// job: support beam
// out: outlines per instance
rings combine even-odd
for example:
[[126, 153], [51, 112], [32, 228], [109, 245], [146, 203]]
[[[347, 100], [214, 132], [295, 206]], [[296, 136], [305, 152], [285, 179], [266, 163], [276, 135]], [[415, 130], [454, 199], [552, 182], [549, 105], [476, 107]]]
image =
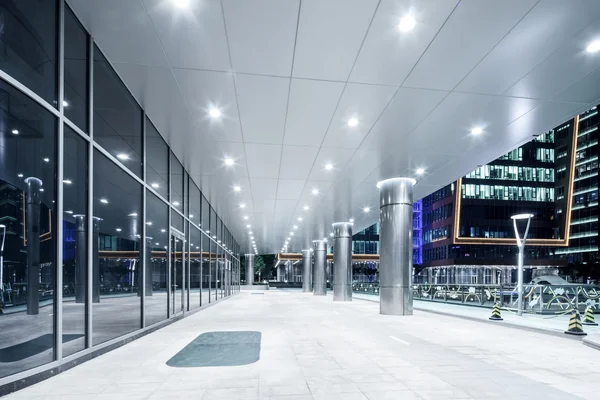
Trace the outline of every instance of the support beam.
[[333, 260], [333, 297], [334, 301], [352, 301], [352, 231], [353, 223], [349, 222], [339, 222], [333, 224], [334, 245]]
[[310, 249], [302, 250], [302, 254], [303, 258], [302, 257], [303, 268], [302, 279], [303, 277], [302, 284], [303, 292], [312, 292], [312, 254]]
[[326, 242], [323, 240], [313, 240], [314, 260], [314, 287], [313, 294], [317, 296], [325, 296], [327, 291], [326, 284], [326, 270], [325, 272], [326, 264]]

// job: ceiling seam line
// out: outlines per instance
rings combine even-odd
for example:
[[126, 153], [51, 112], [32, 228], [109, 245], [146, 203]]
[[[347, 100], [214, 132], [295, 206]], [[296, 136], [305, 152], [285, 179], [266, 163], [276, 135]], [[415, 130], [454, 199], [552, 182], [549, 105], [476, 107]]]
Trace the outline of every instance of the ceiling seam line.
[[[242, 144], [248, 177], [248, 189], [250, 193], [250, 197], [252, 202], [252, 214], [255, 214], [254, 208], [255, 208], [250, 175], [250, 170], [248, 164], [248, 159], [246, 151], [244, 133], [242, 123], [242, 117], [240, 111], [234, 66], [233, 66], [229, 41], [226, 17], [225, 16], [223, 1], [220, 1], [221, 9], [221, 14], [223, 19], [225, 36], [227, 46], [229, 61], [231, 69], [231, 76], [235, 98], [236, 106], [238, 114], [238, 119], [240, 128], [240, 132], [242, 136]], [[243, 235], [244, 241], [249, 249], [251, 243], [244, 230], [243, 223], [240, 224]], [[239, 241], [240, 244], [242, 241]]]

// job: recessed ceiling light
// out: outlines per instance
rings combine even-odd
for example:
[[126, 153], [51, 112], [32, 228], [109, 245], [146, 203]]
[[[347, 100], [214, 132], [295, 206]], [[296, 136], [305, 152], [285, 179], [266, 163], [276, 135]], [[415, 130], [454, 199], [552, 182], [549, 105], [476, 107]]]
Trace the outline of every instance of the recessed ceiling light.
[[160, 187], [159, 183], [152, 183], [151, 186], [153, 188], [158, 188]]
[[180, 206], [180, 203], [178, 201], [174, 201], [172, 204], [177, 207], [178, 206]]
[[354, 223], [355, 220], [352, 218], [350, 218], [349, 221], [350, 223]]
[[247, 228], [251, 228], [251, 225], [246, 225]]
[[149, 221], [145, 223], [147, 224], [145, 225], [152, 226], [153, 223], [150, 221]]
[[238, 206], [243, 209], [247, 206], [243, 203], [242, 203]]
[[235, 192], [239, 192], [241, 191], [241, 187], [237, 185], [233, 187], [233, 189]]
[[307, 211], [311, 208], [307, 205], [306, 205], [302, 208], [306, 211]]
[[423, 168], [417, 168], [416, 170], [416, 174], [419, 175], [421, 175], [425, 173], [425, 169]]
[[128, 160], [129, 158], [129, 156], [127, 154], [121, 153], [117, 155], [117, 159], [118, 158], [121, 160]]
[[64, 182], [63, 183], [68, 185], [72, 184], [72, 181], [67, 179], [62, 181]]
[[319, 194], [319, 190], [317, 188], [313, 188], [315, 189], [312, 189], [312, 193], [313, 195], [317, 195]]
[[332, 231], [329, 235], [331, 237], [335, 236], [334, 235]]
[[159, 242], [156, 242], [155, 245], [158, 246], [159, 244]]
[[220, 110], [219, 109], [215, 107], [211, 107], [209, 110], [209, 113], [210, 117], [214, 118], [218, 118], [222, 115]]
[[414, 16], [409, 14], [410, 15], [406, 15], [401, 18], [398, 25], [398, 29], [402, 32], [408, 32], [413, 30], [416, 24], [416, 20], [415, 20]]
[[298, 227], [299, 226], [295, 225], [293, 227], [294, 230], [298, 229]]
[[210, 232], [210, 230], [207, 230], [206, 233], [209, 234]]
[[303, 221], [303, 218], [302, 217], [298, 217], [297, 220], [299, 221]]
[[483, 133], [483, 128], [481, 127], [475, 127], [471, 130], [471, 134], [475, 135], [479, 135], [479, 134]]
[[73, 211], [69, 210], [64, 212], [68, 214], [73, 214]]
[[194, 218], [194, 216], [195, 215], [191, 214], [190, 213], [189, 218]]
[[108, 204], [108, 200], [104, 198], [102, 198], [101, 197], [100, 202], [104, 204]]
[[368, 213], [369, 213], [371, 209], [369, 208], [371, 207], [364, 207], [363, 210], [363, 212]]
[[25, 175], [22, 174], [18, 174], [18, 177], [21, 178]]
[[44, 158], [43, 161], [47, 163], [51, 160], [48, 158]]
[[217, 240], [217, 243], [221, 243], [221, 240]]
[[290, 238], [289, 236], [287, 239], [288, 241], [292, 239]]
[[333, 168], [333, 164], [329, 163], [328, 162], [325, 166], [325, 169], [328, 170], [332, 170]]
[[251, 231], [247, 232], [251, 235], [254, 233]]
[[161, 232], [164, 233], [166, 232], [166, 229], [161, 229]]
[[350, 127], [356, 127], [358, 124], [358, 119], [357, 119], [353, 117], [348, 120], [347, 125]]
[[599, 51], [600, 51], [600, 40], [595, 40], [591, 42], [590, 42], [587, 47], [586, 49], [588, 53], [595, 53]]
[[253, 240], [254, 238], [254, 236], [250, 236], [250, 239]]
[[129, 214], [128, 215], [128, 216], [133, 217], [137, 217], [138, 214], [136, 213], [131, 213]]
[[294, 236], [296, 234], [294, 232], [290, 232], [290, 236]]
[[116, 228], [117, 233], [118, 232], [121, 232], [123, 230], [120, 228]]
[[15, 129], [13, 129], [12, 132], [12, 134], [17, 135], [19, 134], [19, 130]]
[[216, 239], [216, 235], [213, 235], [212, 238], [215, 239]]
[[68, 107], [69, 105], [68, 101], [64, 100], [63, 99], [62, 105], [63, 103], [63, 107]]
[[227, 166], [233, 166], [235, 163], [234, 159], [228, 157], [224, 159], [224, 164]]
[[250, 218], [247, 216], [243, 216], [244, 221], [245, 220], [248, 220]]

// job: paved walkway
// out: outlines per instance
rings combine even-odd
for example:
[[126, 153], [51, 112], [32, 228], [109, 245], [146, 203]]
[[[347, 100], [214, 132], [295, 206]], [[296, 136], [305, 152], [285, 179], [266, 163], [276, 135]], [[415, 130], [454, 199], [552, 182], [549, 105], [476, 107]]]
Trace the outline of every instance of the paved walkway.
[[[365, 301], [333, 302], [331, 296], [321, 297], [295, 292], [269, 291], [262, 295], [243, 293], [57, 376], [9, 396], [10, 399], [205, 399], [271, 399], [294, 400], [323, 399], [533, 399], [600, 399], [600, 353], [576, 341], [541, 333], [418, 311], [411, 317], [379, 316], [377, 303]], [[262, 347], [259, 361], [250, 365], [231, 367], [171, 368], [164, 363], [201, 333], [221, 330], [253, 330], [262, 332]]]

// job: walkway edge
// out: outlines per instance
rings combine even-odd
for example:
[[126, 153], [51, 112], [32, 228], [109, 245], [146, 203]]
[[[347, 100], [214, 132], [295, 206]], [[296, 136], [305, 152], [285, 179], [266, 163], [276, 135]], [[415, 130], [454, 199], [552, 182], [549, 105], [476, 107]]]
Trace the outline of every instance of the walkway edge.
[[[504, 321], [500, 322], [463, 315], [432, 310], [417, 307], [413, 307], [414, 310], [445, 316], [459, 318], [477, 322], [480, 322], [492, 325], [499, 325], [507, 327], [535, 332], [573, 340], [581, 340], [581, 337], [566, 335], [561, 331], [527, 326]], [[361, 300], [371, 302], [379, 303], [379, 301], [358, 297], [353, 297], [353, 299]], [[595, 343], [590, 346], [600, 350], [600, 343], [595, 345]], [[584, 344], [586, 341], [584, 338], [583, 340]]]

